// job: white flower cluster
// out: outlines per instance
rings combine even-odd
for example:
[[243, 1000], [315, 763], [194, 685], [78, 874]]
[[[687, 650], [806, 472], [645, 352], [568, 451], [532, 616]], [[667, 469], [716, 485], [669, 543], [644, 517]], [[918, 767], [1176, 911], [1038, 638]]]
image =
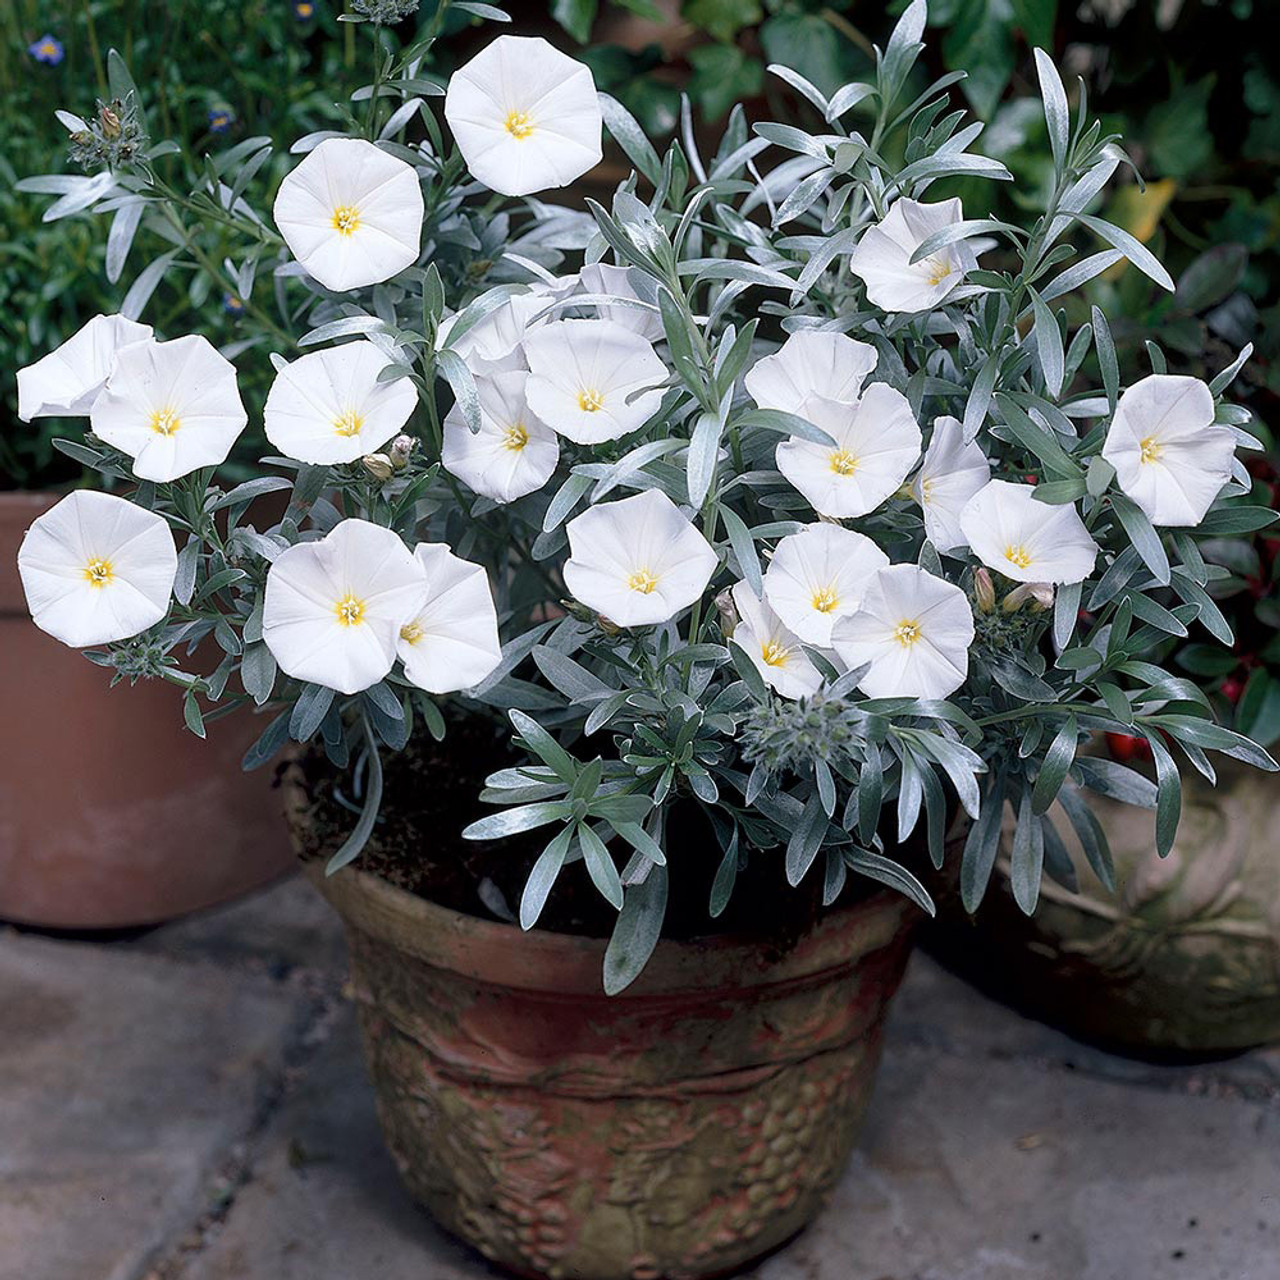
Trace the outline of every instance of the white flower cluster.
[[[961, 588], [914, 565], [893, 564], [872, 539], [839, 523], [867, 516], [904, 491], [916, 500], [932, 545], [1022, 583], [1075, 584], [1090, 575], [1099, 549], [1073, 505], [1038, 502], [1033, 485], [992, 478], [992, 464], [953, 416], [934, 420], [927, 445], [908, 398], [875, 375], [877, 348], [837, 330], [804, 328], [748, 368], [743, 385], [758, 407], [804, 418], [830, 441], [794, 434], [776, 446], [776, 467], [821, 518], [775, 545], [760, 598], [742, 581], [731, 592], [740, 622], [734, 636], [769, 685], [788, 698], [812, 693], [823, 681], [806, 645], [840, 668], [865, 668], [860, 687], [871, 696], [947, 697], [965, 682], [975, 626]], [[599, 263], [516, 294], [452, 341], [449, 321], [440, 338], [469, 363], [479, 400], [479, 431], [472, 431], [459, 402], [443, 422], [442, 465], [477, 493], [505, 505], [540, 490], [558, 470], [561, 438], [577, 446], [605, 445], [636, 432], [657, 414], [671, 372], [653, 344], [664, 335], [658, 311], [626, 268]], [[483, 570], [430, 543], [411, 550], [390, 530], [349, 518], [321, 538], [284, 550], [268, 572], [262, 636], [284, 673], [351, 694], [384, 679], [398, 657], [410, 682], [435, 693], [474, 686], [498, 664], [497, 618]], [[201, 336], [156, 341], [150, 327], [119, 316], [98, 316], [52, 354], [18, 374], [21, 417], [87, 415], [95, 436], [129, 456], [137, 479], [168, 483], [224, 461], [247, 420], [232, 365]], [[571, 182], [600, 160], [601, 116], [589, 70], [538, 40], [502, 36], [452, 78], [444, 110], [472, 176], [495, 191], [517, 196]], [[21, 570], [36, 623], [73, 645], [104, 644], [134, 635], [165, 617], [175, 574], [175, 551], [162, 519], [116, 497], [77, 492], [37, 521], [22, 549]], [[418, 261], [425, 203], [411, 165], [361, 139], [325, 139], [281, 183], [274, 219], [297, 261], [322, 287], [340, 293], [389, 280]], [[569, 522], [565, 585], [579, 602], [621, 628], [666, 624], [703, 597], [721, 564], [715, 549], [668, 497], [654, 489], [595, 506]], [[1230, 477], [1235, 439], [1218, 425], [1209, 388], [1192, 378], [1151, 375], [1121, 396], [1102, 451], [1122, 489], [1156, 525], [1196, 525]], [[380, 380], [390, 355], [374, 341], [355, 340], [279, 364], [263, 413], [266, 437], [284, 455], [308, 464], [351, 464], [386, 445], [411, 422], [418, 394], [409, 379]], [[963, 237], [916, 260], [923, 242], [964, 221], [959, 200], [928, 204], [902, 198], [862, 236], [849, 261], [872, 303], [893, 315], [937, 308], [977, 265], [974, 251]], [[561, 318], [579, 297], [596, 299], [593, 318]]]
[[[833, 900], [851, 869], [930, 903], [919, 881], [887, 857], [890, 810], [900, 844], [924, 821], [935, 860], [954, 802], [975, 819], [962, 858], [962, 895], [973, 908], [991, 875], [1006, 805], [1017, 814], [1010, 880], [1028, 912], [1061, 844], [1047, 813], [1056, 798], [1087, 848], [1099, 839], [1076, 788], [1094, 786], [1157, 807], [1157, 843], [1171, 848], [1181, 797], [1173, 745], [1204, 772], [1209, 748], [1274, 768], [1264, 750], [1217, 721], [1205, 692], [1150, 660], [1154, 645], [1198, 627], [1231, 644], [1206, 540], [1264, 528], [1275, 513], [1244, 503], [1248, 412], [1222, 398], [1249, 352], [1209, 383], [1169, 373], [1154, 343], [1151, 375], [1125, 388], [1105, 315], [1075, 329], [1056, 303], [1122, 259], [1167, 289], [1173, 281], [1141, 243], [1089, 212], [1119, 163], [1100, 127], [1071, 111], [1053, 63], [1035, 53], [1052, 155], [1052, 198], [1029, 228], [965, 215], [959, 200], [922, 200], [939, 176], [1010, 177], [998, 161], [967, 151], [981, 129], [945, 112], [946, 77], [903, 111], [899, 99], [919, 50], [926, 6], [912, 0], [877, 62], [874, 85], [849, 85], [828, 99], [796, 70], [779, 72], [825, 119], [820, 133], [732, 116], [716, 156], [704, 160], [692, 128], [661, 158], [620, 104], [597, 92], [589, 69], [539, 40], [502, 35], [451, 77], [438, 123], [414, 52], [353, 98], [365, 137], [308, 135], [274, 199], [274, 231], [242, 195], [268, 153], [232, 147], [188, 202], [146, 176], [40, 179], [62, 209], [114, 211], [123, 195], [198, 217], [219, 204], [218, 236], [242, 229], [246, 241], [224, 267], [246, 298], [242, 362], [277, 344], [262, 414], [271, 471], [224, 492], [213, 478], [248, 422], [233, 365], [201, 336], [162, 341], [133, 317], [101, 316], [17, 378], [21, 416], [85, 416], [91, 434], [67, 450], [114, 482], [117, 494], [76, 491], [35, 522], [20, 549], [20, 571], [35, 623], [74, 647], [143, 641], [94, 659], [182, 685], [188, 724], [201, 731], [201, 704], [234, 698], [274, 712], [251, 758], [319, 737], [335, 766], [407, 745], [414, 722], [444, 732], [438, 693], [508, 712], [530, 764], [491, 776], [485, 798], [503, 807], [463, 833], [480, 840], [554, 826], [519, 913], [531, 926], [560, 867], [579, 860], [620, 917], [624, 941], [605, 955], [611, 990], [630, 982], [662, 922], [668, 801], [677, 794], [708, 808], [725, 857], [711, 900], [722, 910], [741, 851], [780, 845], [792, 884], [825, 854], [824, 893]], [[574, 183], [600, 161], [604, 124], [636, 169], [590, 216], [532, 197]], [[1158, 783], [1076, 757], [1094, 731], [1141, 733], [1152, 749]], [[263, 532], [242, 520], [258, 495], [292, 488], [287, 512]], [[330, 865], [346, 865], [371, 827], [379, 789], [369, 786], [364, 819]], [[180, 648], [223, 655], [210, 676], [176, 670]], [[275, 318], [249, 288], [274, 253]], [[1066, 266], [1076, 224], [1110, 246]], [[844, 116], [855, 109], [875, 115], [872, 147]], [[635, 853], [625, 873], [612, 860], [624, 844]]]

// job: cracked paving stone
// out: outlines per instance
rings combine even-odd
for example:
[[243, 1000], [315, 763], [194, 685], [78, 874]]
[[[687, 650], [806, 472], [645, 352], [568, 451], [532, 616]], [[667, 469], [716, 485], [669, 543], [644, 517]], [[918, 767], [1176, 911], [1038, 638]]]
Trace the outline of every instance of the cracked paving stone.
[[253, 1128], [265, 1096], [282, 1070], [301, 997], [285, 986], [216, 968], [138, 954], [124, 945], [94, 945], [9, 932], [0, 937], [0, 1280], [133, 1280], [197, 1218], [218, 1167]]

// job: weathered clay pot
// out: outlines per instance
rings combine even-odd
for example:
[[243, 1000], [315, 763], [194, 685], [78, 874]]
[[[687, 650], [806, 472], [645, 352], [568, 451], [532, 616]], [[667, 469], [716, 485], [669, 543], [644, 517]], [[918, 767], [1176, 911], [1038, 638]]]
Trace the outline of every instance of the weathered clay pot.
[[1136, 1053], [1225, 1053], [1280, 1039], [1280, 860], [1275, 833], [1280, 784], [1276, 777], [1223, 760], [1216, 789], [1194, 776], [1185, 778], [1183, 814], [1175, 846], [1166, 860], [1157, 856], [1152, 813], [1093, 796], [1089, 800], [1107, 835], [1115, 860], [1117, 891], [1110, 894], [1091, 873], [1067, 822], [1056, 815], [1078, 875], [1080, 890], [1074, 893], [1046, 880], [1035, 917], [1026, 918], [1013, 902], [1003, 857], [986, 900], [971, 922], [954, 900], [942, 909], [940, 923], [928, 930], [929, 946], [988, 989], [1036, 1017], [1082, 1038]]
[[0, 919], [54, 928], [113, 928], [152, 924], [234, 897], [285, 873], [294, 864], [269, 769], [243, 775], [239, 760], [264, 727], [257, 716], [234, 716], [211, 724], [204, 743], [183, 728], [176, 691], [155, 681], [109, 688], [110, 674], [38, 630], [28, 617], [16, 567], [17, 550], [28, 524], [57, 500], [58, 494], [2, 493], [0, 501], [0, 759]]
[[606, 997], [601, 988], [602, 941], [484, 921], [430, 904], [352, 866], [327, 879], [314, 861], [311, 876], [346, 924], [354, 991], [385, 1137], [407, 1187], [443, 1224], [489, 1258], [521, 1274], [575, 1280], [645, 1280], [716, 1275], [734, 1270], [788, 1239], [814, 1217], [846, 1162], [866, 1105], [881, 1047], [883, 1015], [905, 965], [915, 907], [889, 892], [829, 913], [793, 946], [781, 952], [765, 938], [723, 937], [660, 944], [640, 979], [619, 996]]

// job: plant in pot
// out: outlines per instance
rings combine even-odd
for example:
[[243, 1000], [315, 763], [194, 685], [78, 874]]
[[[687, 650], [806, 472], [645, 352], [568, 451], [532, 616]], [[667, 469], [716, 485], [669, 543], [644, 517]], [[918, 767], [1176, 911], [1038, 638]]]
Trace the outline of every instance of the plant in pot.
[[[875, 79], [826, 97], [791, 67], [774, 69], [829, 122], [819, 135], [733, 113], [715, 155], [700, 154], [690, 128], [662, 154], [581, 65], [539, 40], [500, 35], [442, 85], [420, 72], [448, 9], [494, 18], [491, 6], [440, 5], [402, 41], [394, 25], [414, 4], [360, 0], [374, 64], [341, 129], [303, 137], [269, 214], [252, 203], [264, 140], [237, 147], [190, 196], [159, 187], [145, 160], [112, 169], [116, 189], [160, 211], [179, 199], [243, 233], [227, 264], [272, 323], [253, 360], [272, 360], [262, 475], [226, 490], [212, 473], [239, 431], [234, 367], [189, 336], [122, 347], [91, 403], [88, 434], [66, 446], [129, 495], [81, 492], [32, 525], [20, 561], [35, 623], [118, 670], [177, 686], [190, 727], [249, 704], [266, 720], [247, 767], [290, 753], [289, 812], [300, 854], [348, 926], [355, 990], [387, 1140], [409, 1187], [450, 1228], [508, 1267], [546, 1276], [696, 1276], [733, 1269], [788, 1237], [819, 1207], [854, 1141], [913, 922], [933, 905], [920, 877], [952, 855], [967, 903], [983, 895], [1006, 806], [1017, 815], [1014, 887], [1027, 910], [1061, 841], [1044, 814], [1056, 796], [1099, 865], [1108, 856], [1081, 789], [1125, 790], [1157, 808], [1167, 838], [1180, 808], [1177, 750], [1201, 768], [1210, 749], [1274, 770], [1265, 750], [1217, 720], [1200, 686], [1147, 660], [1152, 645], [1210, 611], [1201, 521], [1223, 511], [1262, 526], [1234, 451], [1257, 446], [1223, 393], [1248, 352], [1207, 385], [1153, 377], [1122, 391], [1103, 316], [1068, 336], [1052, 304], [1125, 255], [1160, 286], [1172, 283], [1141, 245], [1086, 211], [1124, 156], [1067, 96], [1048, 57], [1037, 59], [1056, 172], [1049, 206], [1027, 229], [922, 198], [939, 179], [1006, 172], [967, 150], [981, 128], [946, 110], [950, 78], [909, 96], [926, 5], [911, 4], [881, 54]], [[602, 124], [635, 167], [606, 208], [549, 202], [600, 160]], [[1076, 754], [1091, 732], [1124, 729], [1150, 737], [1160, 782]], [[244, 515], [256, 495], [287, 494], [284, 517], [260, 528]], [[188, 656], [207, 639], [223, 654], [211, 672]], [[1077, 230], [1110, 246], [1077, 257]]]
[[[1033, 917], [1021, 914], [1010, 898], [1008, 853], [999, 856], [996, 886], [976, 918], [946, 910], [929, 941], [945, 961], [1025, 1011], [1074, 1034], [1121, 1050], [1154, 1056], [1220, 1054], [1280, 1040], [1280, 868], [1268, 830], [1278, 795], [1273, 777], [1225, 760], [1207, 776], [1193, 775], [1186, 781], [1182, 822], [1171, 847], [1159, 848], [1149, 815], [1114, 798], [1099, 797], [1093, 809], [1113, 853], [1112, 864], [1095, 871], [1070, 837]], [[1151, 661], [1198, 681], [1220, 721], [1269, 748], [1280, 736], [1280, 645], [1277, 641], [1276, 534], [1243, 526], [1227, 507], [1201, 524], [1208, 593], [1216, 608], [1200, 615], [1215, 637], [1210, 644], [1194, 631], [1154, 645]], [[1143, 736], [1111, 730], [1094, 741], [1093, 752], [1154, 778], [1153, 745]], [[1276, 505], [1276, 470], [1269, 456], [1258, 455], [1248, 463], [1255, 503]]]

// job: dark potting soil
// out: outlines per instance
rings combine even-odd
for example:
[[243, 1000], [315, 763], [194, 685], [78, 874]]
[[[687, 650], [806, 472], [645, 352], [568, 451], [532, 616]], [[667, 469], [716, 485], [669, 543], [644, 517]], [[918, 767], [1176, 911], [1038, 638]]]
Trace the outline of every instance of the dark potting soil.
[[[384, 758], [384, 806], [373, 836], [355, 865], [411, 893], [448, 908], [482, 918], [505, 918], [492, 904], [503, 903], [515, 916], [530, 868], [558, 828], [550, 826], [499, 841], [478, 842], [461, 839], [462, 828], [496, 808], [477, 799], [487, 774], [517, 763], [502, 725], [478, 715], [451, 722], [445, 741], [436, 743], [419, 734], [404, 751]], [[668, 820], [666, 854], [671, 873], [664, 936], [679, 938], [719, 933], [766, 932], [782, 943], [806, 929], [821, 909], [822, 876], [818, 865], [797, 889], [785, 883], [783, 848], [752, 850], [746, 867], [740, 869], [730, 904], [715, 921], [708, 914], [709, 895], [722, 853], [706, 817], [694, 802], [677, 800]], [[303, 834], [305, 858], [328, 858], [343, 843], [357, 816], [334, 796], [345, 780], [317, 750], [300, 761], [312, 803]], [[617, 914], [596, 891], [581, 860], [564, 866], [537, 925], [556, 932], [602, 937], [610, 934]], [[874, 893], [876, 886], [851, 874], [842, 901]], [[620, 869], [630, 856], [630, 847], [616, 841], [615, 858]]]

